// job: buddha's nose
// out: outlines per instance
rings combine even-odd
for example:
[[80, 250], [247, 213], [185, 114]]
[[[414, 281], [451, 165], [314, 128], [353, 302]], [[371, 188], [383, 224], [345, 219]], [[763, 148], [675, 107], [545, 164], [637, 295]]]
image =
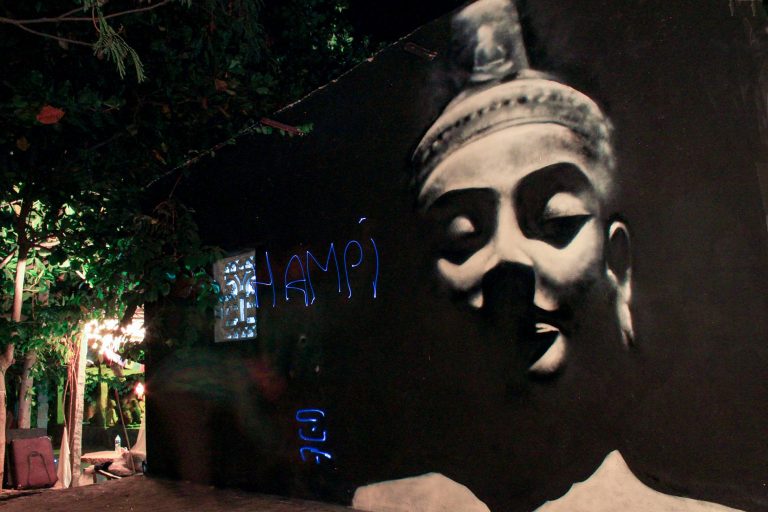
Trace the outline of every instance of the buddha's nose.
[[516, 264], [533, 267], [533, 261], [529, 254], [528, 249], [531, 242], [521, 230], [513, 208], [508, 202], [502, 202], [498, 210], [496, 228], [494, 235], [491, 241], [492, 256], [487, 263], [486, 272], [502, 263]]
[[535, 289], [535, 276], [532, 266], [503, 261], [487, 272], [483, 277], [481, 286], [484, 299], [484, 309], [498, 319], [514, 320], [515, 318], [523, 320], [532, 314]]

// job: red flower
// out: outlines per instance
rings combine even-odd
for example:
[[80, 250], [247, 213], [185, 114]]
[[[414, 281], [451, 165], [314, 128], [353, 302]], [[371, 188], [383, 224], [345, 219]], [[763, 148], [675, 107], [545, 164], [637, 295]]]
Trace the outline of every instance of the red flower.
[[60, 119], [64, 116], [65, 112], [58, 108], [48, 105], [44, 105], [41, 109], [36, 118], [40, 123], [48, 125], [58, 123]]

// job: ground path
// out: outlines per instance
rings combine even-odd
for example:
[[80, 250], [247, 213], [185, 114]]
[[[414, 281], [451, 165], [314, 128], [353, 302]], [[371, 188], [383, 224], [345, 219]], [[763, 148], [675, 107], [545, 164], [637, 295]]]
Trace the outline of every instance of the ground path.
[[102, 512], [137, 512], [141, 511], [164, 512], [192, 511], [199, 512], [352, 512], [351, 508], [335, 505], [254, 494], [232, 489], [216, 489], [212, 487], [188, 482], [171, 481], [139, 475], [71, 489], [59, 490], [50, 489], [32, 493], [4, 492], [0, 497], [0, 512], [7, 512], [80, 512], [96, 510]]

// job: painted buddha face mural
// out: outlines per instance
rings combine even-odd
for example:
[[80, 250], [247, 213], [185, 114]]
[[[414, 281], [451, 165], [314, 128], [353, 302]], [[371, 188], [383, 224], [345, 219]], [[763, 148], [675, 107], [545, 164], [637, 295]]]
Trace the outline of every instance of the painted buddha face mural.
[[472, 71], [466, 88], [444, 111], [426, 134], [415, 153], [419, 206], [436, 231], [435, 267], [437, 274], [458, 299], [474, 310], [485, 312], [500, 329], [509, 329], [509, 341], [530, 377], [553, 377], [565, 370], [573, 351], [578, 329], [589, 329], [588, 321], [576, 318], [574, 313], [595, 290], [609, 295], [624, 345], [631, 343], [629, 238], [626, 226], [612, 215], [615, 171], [610, 123], [596, 103], [584, 94], [528, 67], [514, 9], [506, 0], [485, 0], [471, 5], [454, 19], [454, 32], [460, 40], [458, 54], [470, 55]]

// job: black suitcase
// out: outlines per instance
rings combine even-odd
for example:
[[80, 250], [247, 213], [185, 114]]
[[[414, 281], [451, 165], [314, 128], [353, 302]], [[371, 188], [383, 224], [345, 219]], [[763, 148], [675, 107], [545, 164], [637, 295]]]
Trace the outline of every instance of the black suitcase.
[[10, 442], [10, 449], [7, 458], [10, 466], [13, 485], [16, 489], [32, 489], [50, 487], [56, 483], [57, 479], [51, 441], [49, 437], [40, 437], [29, 439], [15, 439]]

